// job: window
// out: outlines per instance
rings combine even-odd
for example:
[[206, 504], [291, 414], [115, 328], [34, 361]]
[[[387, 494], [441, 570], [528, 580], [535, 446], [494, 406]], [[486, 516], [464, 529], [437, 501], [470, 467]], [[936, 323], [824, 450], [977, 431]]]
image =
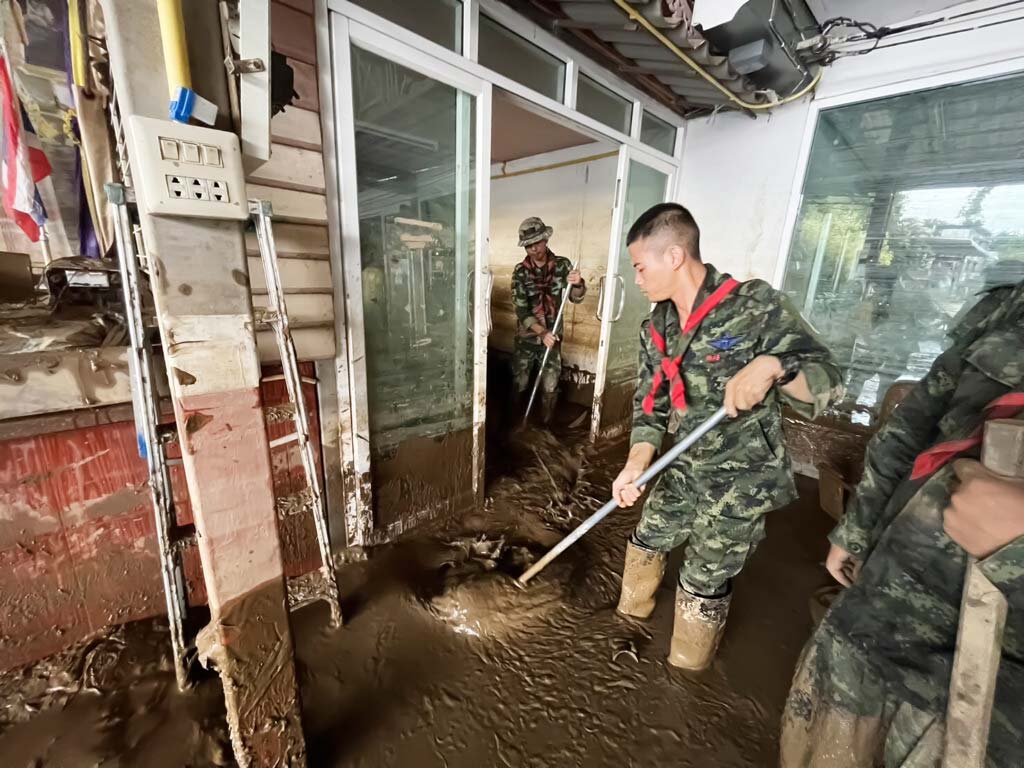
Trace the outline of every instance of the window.
[[642, 117], [640, 138], [641, 142], [670, 155], [674, 154], [677, 128], [675, 126], [657, 117], [645, 109]]
[[527, 40], [509, 31], [482, 13], [479, 20], [479, 63], [484, 66], [517, 82], [557, 101], [562, 101], [564, 92], [565, 63]]
[[618, 95], [585, 75], [580, 74], [578, 79], [576, 108], [580, 112], [616, 130], [628, 135], [630, 131], [631, 118], [633, 103], [625, 98]]
[[462, 0], [350, 0], [355, 4], [455, 52], [461, 53], [463, 48], [462, 37], [463, 5]]
[[821, 111], [815, 132], [783, 287], [835, 353], [843, 369], [847, 395], [840, 407], [859, 423], [870, 423], [890, 384], [898, 380], [919, 380], [947, 344], [947, 333], [987, 286], [1024, 279], [1024, 130], [1024, 77], [1016, 76], [940, 88]]

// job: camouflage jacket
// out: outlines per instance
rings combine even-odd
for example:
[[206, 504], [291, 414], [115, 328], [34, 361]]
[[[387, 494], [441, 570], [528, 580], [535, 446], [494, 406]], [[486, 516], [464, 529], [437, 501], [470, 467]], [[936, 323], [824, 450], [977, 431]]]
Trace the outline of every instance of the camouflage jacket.
[[[554, 260], [554, 275], [546, 292], [537, 284], [545, 279], [546, 266], [529, 268], [525, 265], [526, 259], [515, 266], [512, 276], [512, 300], [517, 320], [517, 336], [519, 341], [540, 345], [540, 338], [531, 329], [534, 324], [539, 323], [547, 329], [553, 328], [572, 266], [571, 262], [568, 258], [557, 256], [549, 250], [548, 258]], [[582, 281], [570, 292], [569, 301], [577, 304], [583, 301], [586, 291], [586, 283]], [[536, 306], [545, 305], [544, 318], [542, 323], [535, 310]]]
[[[682, 412], [671, 407], [668, 385], [663, 383], [656, 392], [652, 414], [644, 413], [643, 400], [649, 393], [662, 357], [650, 338], [650, 317], [641, 326], [638, 384], [635, 397], [631, 444], [645, 442], [660, 448], [665, 433], [684, 436], [721, 406], [727, 381], [758, 355], [795, 356], [815, 398], [813, 404], [795, 401], [775, 386], [761, 405], [709, 433], [677, 460], [685, 470], [723, 475], [759, 472], [779, 506], [795, 498], [795, 488], [782, 434], [781, 405], [784, 401], [807, 418], [815, 418], [839, 392], [840, 373], [829, 352], [784, 296], [759, 279], [739, 284], [689, 335], [683, 337], [677, 311], [671, 300], [658, 303], [650, 314], [664, 330], [668, 357], [684, 354], [681, 366], [686, 393], [687, 411]], [[708, 264], [706, 278], [694, 302], [697, 307], [729, 277]]]
[[[999, 396], [1024, 390], [1024, 285], [991, 290], [952, 333], [952, 344], [869, 444], [865, 475], [841, 523], [830, 536], [832, 541], [866, 560], [853, 586], [844, 591], [829, 615], [834, 628], [868, 653], [887, 690], [916, 707], [940, 717], [945, 710], [958, 625], [967, 555], [943, 530], [943, 515], [957, 480], [950, 463], [920, 480], [909, 479], [915, 458], [933, 444], [967, 437], [982, 425], [984, 408]], [[1024, 724], [1024, 537], [1020, 537], [978, 563], [989, 580], [1006, 595], [1009, 605], [986, 765], [1019, 766]], [[977, 458], [976, 448], [962, 455]]]
[[916, 456], [935, 444], [966, 437], [980, 426], [984, 407], [1001, 395], [1024, 388], [1024, 283], [992, 289], [968, 312], [950, 334], [952, 344], [934, 363], [929, 373], [905, 399], [871, 441], [867, 450], [864, 474], [840, 524], [830, 535], [831, 541], [862, 559], [870, 553], [882, 532], [922, 483], [910, 481], [910, 473]]

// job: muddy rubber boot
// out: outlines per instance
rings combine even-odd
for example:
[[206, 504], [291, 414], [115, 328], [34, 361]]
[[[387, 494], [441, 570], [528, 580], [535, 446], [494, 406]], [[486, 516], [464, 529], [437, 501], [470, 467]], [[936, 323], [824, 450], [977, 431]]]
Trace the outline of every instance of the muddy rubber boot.
[[541, 394], [540, 415], [541, 423], [545, 426], [549, 426], [553, 416], [557, 399], [557, 393], [549, 393], [545, 392]]
[[667, 555], [640, 545], [629, 539], [626, 548], [620, 599], [616, 610], [620, 615], [643, 619], [650, 617], [655, 605], [654, 596], [666, 571]]
[[731, 590], [721, 597], [702, 597], [688, 592], [681, 586], [677, 586], [673, 633], [668, 660], [670, 664], [678, 668], [691, 671], [701, 671], [709, 667], [717, 651], [725, 626], [731, 599]]

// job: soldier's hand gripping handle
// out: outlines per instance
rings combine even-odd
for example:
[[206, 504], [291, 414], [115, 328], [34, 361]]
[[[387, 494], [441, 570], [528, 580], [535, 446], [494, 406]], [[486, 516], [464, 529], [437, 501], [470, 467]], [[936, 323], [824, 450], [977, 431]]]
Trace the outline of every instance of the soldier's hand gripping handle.
[[643, 486], [637, 486], [635, 482], [650, 464], [655, 452], [655, 447], [644, 442], [633, 445], [626, 463], [624, 467], [613, 482], [612, 495], [618, 506], [624, 508], [631, 507], [641, 496], [643, 492]]

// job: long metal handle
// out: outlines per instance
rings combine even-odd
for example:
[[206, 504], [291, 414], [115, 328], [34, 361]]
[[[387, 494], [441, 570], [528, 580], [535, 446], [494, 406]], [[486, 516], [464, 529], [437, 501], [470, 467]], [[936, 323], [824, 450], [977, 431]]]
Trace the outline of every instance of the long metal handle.
[[493, 328], [492, 298], [494, 279], [494, 273], [488, 267], [486, 274], [487, 279], [486, 294], [486, 306], [485, 304], [487, 323], [487, 333], [489, 336]]
[[[726, 416], [726, 408], [722, 407], [697, 427], [650, 466], [635, 482], [636, 487], [641, 489], [670, 464], [702, 437], [717, 426]], [[524, 585], [562, 553], [587, 533], [609, 514], [619, 506], [615, 499], [611, 499], [595, 513], [588, 518], [546, 554], [517, 580], [520, 585]]]
[[[947, 708], [943, 768], [981, 768], [985, 765], [995, 691], [1002, 652], [1002, 643], [1008, 608], [1006, 596], [990, 582], [974, 557], [968, 557]], [[982, 465], [1000, 476], [1024, 478], [1024, 424], [1017, 420], [1004, 419], [987, 422], [983, 435]]]
[[620, 275], [616, 274], [614, 278], [618, 283], [621, 291], [619, 304], [615, 314], [611, 321], [616, 322], [620, 320], [623, 313], [626, 299], [626, 292], [623, 278]]
[[598, 287], [598, 296], [599, 296], [595, 312], [595, 316], [599, 321], [603, 321], [603, 306], [605, 298], [604, 289], [606, 281], [606, 276], [602, 275], [599, 280]]
[[175, 553], [171, 543], [172, 528], [176, 523], [170, 470], [160, 441], [159, 428], [159, 398], [154, 378], [154, 360], [143, 316], [141, 285], [133, 230], [127, 205], [126, 188], [120, 184], [107, 183], [104, 188], [111, 208], [131, 350], [129, 365], [132, 382], [132, 397], [140, 454], [144, 448], [150, 484], [150, 496], [154, 511], [155, 529], [171, 639], [174, 668], [179, 689], [185, 690], [188, 686], [184, 624], [187, 608], [184, 582], [180, 572], [180, 553]]

